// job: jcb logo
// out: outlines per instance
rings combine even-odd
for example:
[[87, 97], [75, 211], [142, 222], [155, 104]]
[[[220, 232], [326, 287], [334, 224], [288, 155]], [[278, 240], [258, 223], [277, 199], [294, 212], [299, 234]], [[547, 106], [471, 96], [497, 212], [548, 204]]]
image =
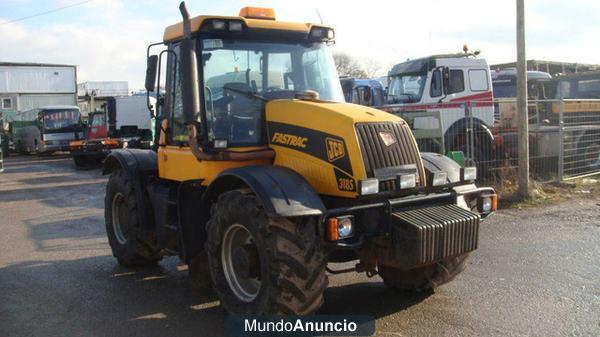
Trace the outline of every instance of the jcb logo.
[[330, 138], [326, 138], [326, 142], [328, 161], [332, 162], [345, 156], [344, 145], [342, 141]]

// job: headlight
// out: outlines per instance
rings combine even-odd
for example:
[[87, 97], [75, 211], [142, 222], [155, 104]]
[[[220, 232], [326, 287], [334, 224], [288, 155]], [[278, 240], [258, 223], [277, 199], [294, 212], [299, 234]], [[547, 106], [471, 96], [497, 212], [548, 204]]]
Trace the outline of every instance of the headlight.
[[401, 175], [399, 176], [400, 184], [400, 189], [402, 190], [406, 189], [415, 188], [416, 186], [416, 178], [415, 174], [407, 174], [405, 175]]
[[333, 29], [326, 27], [313, 27], [311, 30], [309, 35], [311, 40], [322, 41], [333, 41], [335, 37], [335, 34]]
[[326, 223], [327, 228], [326, 233], [326, 237], [328, 241], [335, 241], [351, 237], [354, 235], [354, 218], [351, 214], [347, 216], [341, 216], [328, 219]]
[[476, 180], [477, 176], [477, 168], [475, 167], [466, 167], [461, 169], [462, 173], [462, 180], [465, 181], [472, 181]]
[[225, 30], [226, 25], [225, 21], [219, 20], [212, 20], [212, 28], [215, 30]]
[[478, 203], [478, 207], [480, 212], [484, 214], [487, 214], [493, 212], [497, 210], [497, 201], [498, 199], [496, 194], [482, 194], [479, 198]]
[[376, 178], [370, 178], [363, 180], [359, 181], [360, 191], [360, 195], [368, 195], [377, 194], [379, 191], [379, 180]]
[[236, 21], [229, 21], [229, 31], [234, 32], [240, 32], [243, 30], [243, 26], [242, 22]]
[[431, 176], [431, 186], [441, 186], [446, 185], [447, 181], [447, 173], [443, 171], [437, 171], [439, 172], [434, 172]]

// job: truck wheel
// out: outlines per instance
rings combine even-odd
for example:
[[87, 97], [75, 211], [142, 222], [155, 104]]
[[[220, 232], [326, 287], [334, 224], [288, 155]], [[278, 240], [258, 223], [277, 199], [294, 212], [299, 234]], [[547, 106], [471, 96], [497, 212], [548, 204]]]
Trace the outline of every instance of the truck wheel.
[[236, 190], [220, 194], [218, 202], [212, 207], [211, 218], [207, 224], [208, 238], [206, 245], [211, 276], [215, 290], [226, 310], [234, 314], [281, 314], [304, 315], [314, 313], [323, 304], [323, 293], [328, 283], [325, 271], [327, 258], [316, 232], [315, 219], [309, 218], [294, 220], [283, 218], [268, 218], [260, 202], [256, 196]]
[[393, 289], [411, 291], [425, 291], [433, 289], [454, 279], [456, 275], [463, 271], [465, 267], [465, 262], [469, 253], [450, 258], [434, 264], [409, 270], [402, 270], [383, 265], [378, 265], [378, 271], [386, 286]]
[[584, 165], [581, 171], [590, 170], [596, 170], [600, 169], [600, 141], [598, 141], [592, 136], [587, 136], [580, 140], [581, 143], [579, 151], [581, 157], [581, 161]]
[[73, 160], [76, 167], [77, 168], [82, 168], [87, 166], [88, 164], [88, 162], [84, 156], [73, 156]]
[[105, 207], [105, 220], [107, 235], [113, 254], [121, 265], [128, 266], [136, 266], [153, 264], [160, 260], [159, 250], [156, 247], [156, 239], [145, 234], [137, 216], [137, 211], [138, 207], [145, 207], [145, 205], [139, 205], [135, 195], [134, 184], [123, 170], [117, 170], [111, 174], [106, 188]]

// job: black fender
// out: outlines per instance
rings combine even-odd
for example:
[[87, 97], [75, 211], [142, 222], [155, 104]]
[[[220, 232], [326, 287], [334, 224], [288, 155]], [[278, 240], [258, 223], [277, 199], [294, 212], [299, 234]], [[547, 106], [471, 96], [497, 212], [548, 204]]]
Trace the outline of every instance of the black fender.
[[219, 174], [208, 187], [203, 198], [205, 203], [215, 203], [219, 194], [232, 189], [245, 186], [252, 190], [261, 201], [265, 210], [269, 217], [289, 217], [322, 215], [326, 209], [320, 197], [304, 178], [296, 172], [288, 168], [277, 166], [258, 165], [228, 169]]
[[154, 227], [154, 216], [149, 198], [146, 189], [146, 178], [157, 173], [157, 157], [155, 152], [151, 150], [131, 149], [119, 149], [111, 151], [105, 160], [103, 165], [102, 174], [106, 175], [120, 169], [124, 170], [131, 179], [135, 185], [136, 197], [138, 205], [143, 205], [146, 207], [138, 207], [138, 217], [147, 230], [152, 230]]
[[439, 171], [443, 171], [447, 173], [447, 183], [456, 183], [461, 181], [461, 166], [453, 160], [443, 155], [437, 153], [423, 152], [422, 151], [421, 156], [425, 170], [428, 175], [433, 172]]
[[134, 177], [140, 174], [146, 175], [155, 173], [158, 169], [157, 162], [157, 156], [155, 152], [151, 150], [133, 149], [119, 149], [111, 151], [109, 155], [106, 158], [103, 165], [102, 174], [106, 175], [118, 169], [123, 169], [129, 174]]

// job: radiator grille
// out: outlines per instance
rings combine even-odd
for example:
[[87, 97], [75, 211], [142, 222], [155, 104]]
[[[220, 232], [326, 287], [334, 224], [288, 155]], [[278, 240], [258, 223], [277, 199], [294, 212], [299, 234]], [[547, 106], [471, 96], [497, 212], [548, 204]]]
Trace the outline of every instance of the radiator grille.
[[[424, 185], [425, 178], [423, 166], [419, 151], [409, 126], [403, 122], [388, 122], [384, 123], [361, 123], [356, 125], [357, 133], [364, 163], [368, 177], [375, 177], [375, 170], [385, 168], [416, 164], [418, 172], [418, 186]], [[392, 191], [397, 189], [396, 182], [392, 181], [380, 182], [380, 191]], [[381, 132], [394, 134], [396, 142], [390, 146], [386, 146], [380, 134]]]
[[413, 266], [433, 263], [450, 257], [457, 256], [475, 250], [478, 244], [478, 233], [480, 219], [479, 215], [454, 205], [441, 205], [431, 207], [395, 212], [393, 214], [393, 240], [393, 244], [403, 265], [408, 266]]

